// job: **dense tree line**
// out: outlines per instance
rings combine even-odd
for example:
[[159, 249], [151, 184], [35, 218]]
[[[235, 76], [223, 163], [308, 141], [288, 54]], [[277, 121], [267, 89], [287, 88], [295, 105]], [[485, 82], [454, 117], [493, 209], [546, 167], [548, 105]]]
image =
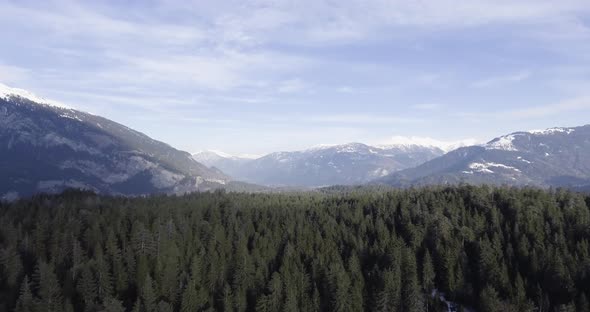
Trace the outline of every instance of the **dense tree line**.
[[0, 204], [0, 311], [346, 311], [440, 311], [447, 308], [440, 296], [476, 311], [589, 311], [590, 279], [590, 197], [564, 190], [549, 190], [459, 186], [400, 190], [333, 190], [324, 193], [252, 194], [216, 192], [173, 197], [161, 196], [138, 198], [105, 197], [83, 192], [69, 192], [59, 195], [40, 195], [28, 200]]

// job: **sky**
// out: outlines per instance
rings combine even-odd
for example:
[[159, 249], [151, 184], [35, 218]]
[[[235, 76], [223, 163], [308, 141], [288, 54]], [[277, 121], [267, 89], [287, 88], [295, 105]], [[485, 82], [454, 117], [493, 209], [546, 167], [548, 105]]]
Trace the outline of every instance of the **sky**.
[[391, 0], [201, 1], [147, 0], [113, 1], [0, 1], [0, 83], [24, 89], [75, 108], [112, 119], [180, 149], [192, 152], [208, 149], [219, 150], [233, 154], [263, 154], [275, 151], [297, 150], [321, 144], [360, 142], [371, 144], [387, 143], [399, 136], [427, 137], [450, 142], [468, 138], [485, 141], [510, 132], [559, 126], [576, 126], [590, 123], [590, 6], [587, 0], [435, 0]]

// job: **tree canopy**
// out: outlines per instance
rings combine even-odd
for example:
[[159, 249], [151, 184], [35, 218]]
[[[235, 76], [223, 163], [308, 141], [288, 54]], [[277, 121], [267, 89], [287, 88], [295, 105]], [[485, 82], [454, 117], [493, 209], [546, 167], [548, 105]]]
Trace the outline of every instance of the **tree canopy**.
[[222, 191], [176, 196], [153, 196], [142, 198], [100, 196], [87, 192], [71, 191], [58, 195], [41, 195], [11, 203], [0, 203], [0, 311], [438, 311], [445, 310], [448, 301], [480, 311], [587, 311], [590, 292], [590, 197], [569, 191], [460, 185], [398, 190], [351, 189], [320, 192], [274, 194], [227, 193]]

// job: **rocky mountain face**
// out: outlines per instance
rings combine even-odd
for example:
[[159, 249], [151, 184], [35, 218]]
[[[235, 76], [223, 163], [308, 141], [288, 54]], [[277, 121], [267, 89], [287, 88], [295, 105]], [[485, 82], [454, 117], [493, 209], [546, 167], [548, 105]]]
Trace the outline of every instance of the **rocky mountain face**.
[[189, 153], [177, 150], [166, 144], [152, 139], [148, 136], [105, 118], [63, 107], [22, 90], [0, 85], [0, 180], [0, 198], [11, 199], [39, 192], [57, 192], [69, 187], [82, 188], [110, 194], [136, 195], [154, 193], [182, 193], [225, 186], [231, 179], [218, 170], [208, 168], [194, 160]]
[[402, 169], [413, 167], [445, 153], [442, 149], [434, 146], [425, 146], [414, 144], [403, 144], [384, 146], [371, 146], [359, 143], [352, 143], [342, 145], [317, 147], [302, 151], [272, 153], [256, 159], [248, 159], [223, 155], [212, 152], [202, 152], [192, 156], [205, 164], [221, 170], [236, 179], [271, 186], [298, 186], [313, 187], [339, 184], [342, 185], [361, 184]]
[[377, 180], [378, 182], [398, 186], [467, 182], [479, 184], [483, 183], [517, 185], [553, 186], [566, 187], [577, 189], [590, 189], [590, 125], [580, 127], [566, 128], [555, 128], [513, 133], [496, 138], [481, 146], [472, 146], [460, 148], [413, 168], [400, 171]]

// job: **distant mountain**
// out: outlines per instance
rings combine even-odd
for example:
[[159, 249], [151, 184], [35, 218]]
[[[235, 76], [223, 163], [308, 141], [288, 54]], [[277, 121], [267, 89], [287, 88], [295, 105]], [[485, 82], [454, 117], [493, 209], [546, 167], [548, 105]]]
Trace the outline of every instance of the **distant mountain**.
[[414, 168], [403, 170], [377, 180], [379, 182], [399, 186], [466, 182], [479, 184], [484, 183], [515, 185], [560, 186], [578, 189], [589, 189], [590, 183], [590, 125], [580, 127], [566, 128], [554, 128], [513, 133], [496, 138], [481, 146], [470, 146], [457, 149]]
[[385, 146], [371, 146], [359, 143], [353, 143], [340, 145], [315, 147], [307, 150], [290, 152], [277, 152], [255, 159], [249, 159], [224, 155], [210, 151], [194, 155], [195, 159], [210, 166], [221, 170], [236, 179], [264, 185], [277, 186], [297, 186], [312, 187], [332, 185], [344, 185], [361, 184], [386, 175], [396, 171], [418, 165], [445, 153], [444, 149], [434, 146], [427, 146], [405, 142], [401, 144], [392, 144]]
[[193, 159], [209, 167], [216, 168], [233, 177], [237, 177], [234, 175], [237, 171], [238, 173], [244, 165], [256, 158], [251, 156], [245, 157], [231, 155], [220, 151], [207, 150], [192, 154]]
[[181, 193], [220, 187], [228, 183], [231, 179], [218, 170], [211, 169], [195, 161], [189, 153], [177, 150], [166, 144], [152, 139], [146, 135], [104, 118], [65, 107], [57, 103], [40, 98], [24, 90], [11, 88], [0, 84], [0, 177], [0, 198], [8, 199], [40, 192], [56, 192], [69, 187], [83, 188], [103, 193], [133, 195], [153, 193]]

